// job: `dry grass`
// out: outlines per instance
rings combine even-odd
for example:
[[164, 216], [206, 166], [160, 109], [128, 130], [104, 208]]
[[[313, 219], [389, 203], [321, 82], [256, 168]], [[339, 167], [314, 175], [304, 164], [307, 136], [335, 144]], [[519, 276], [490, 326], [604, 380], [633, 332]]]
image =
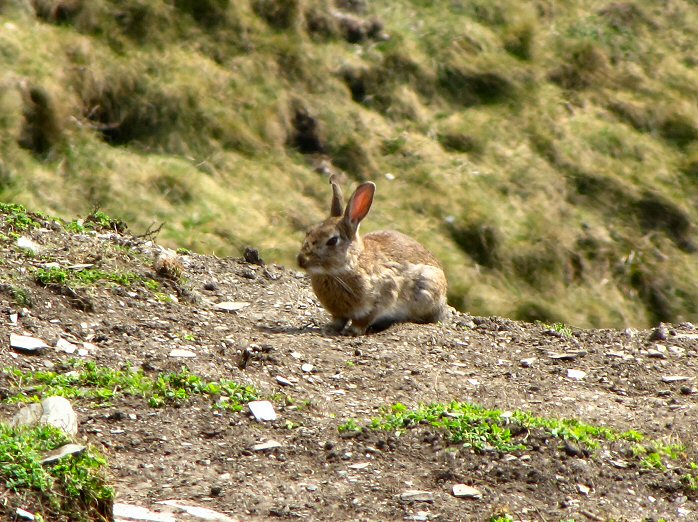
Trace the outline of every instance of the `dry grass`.
[[237, 255], [246, 244], [257, 246], [267, 260], [291, 264], [305, 227], [324, 216], [329, 189], [318, 165], [346, 172], [348, 184], [368, 178], [378, 182], [377, 202], [365, 230], [387, 227], [409, 231], [433, 249], [444, 262], [451, 284], [451, 303], [472, 312], [589, 326], [643, 326], [662, 320], [696, 320], [698, 265], [694, 254], [698, 168], [698, 111], [695, 42], [698, 38], [698, 14], [687, 0], [660, 6], [648, 0], [620, 2], [592, 0], [558, 3], [469, 1], [375, 0], [367, 13], [338, 10], [330, 0], [252, 0], [240, 2], [35, 0], [29, 4], [5, 3], [0, 11], [0, 198], [67, 217], [86, 214], [96, 205], [126, 220], [135, 232], [164, 221], [161, 242], [222, 255]]

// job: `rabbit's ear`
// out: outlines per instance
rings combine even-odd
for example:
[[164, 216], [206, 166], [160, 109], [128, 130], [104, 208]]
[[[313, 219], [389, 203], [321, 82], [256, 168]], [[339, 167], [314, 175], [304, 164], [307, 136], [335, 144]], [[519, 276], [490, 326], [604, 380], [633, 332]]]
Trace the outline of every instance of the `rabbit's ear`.
[[338, 183], [335, 175], [334, 174], [330, 176], [329, 181], [332, 187], [333, 194], [331, 206], [331, 210], [330, 215], [333, 217], [338, 217], [342, 216], [344, 207], [343, 196], [341, 188]]
[[371, 207], [375, 191], [375, 184], [371, 182], [366, 182], [359, 186], [351, 197], [344, 214], [344, 223], [355, 233], [360, 223], [367, 215]]

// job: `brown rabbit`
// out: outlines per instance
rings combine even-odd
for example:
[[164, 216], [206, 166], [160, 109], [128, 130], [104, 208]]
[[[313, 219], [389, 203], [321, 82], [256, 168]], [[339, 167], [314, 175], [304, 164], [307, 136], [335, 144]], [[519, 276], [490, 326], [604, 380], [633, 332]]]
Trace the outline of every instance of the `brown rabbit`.
[[308, 232], [298, 257], [298, 264], [309, 273], [314, 293], [333, 318], [332, 327], [353, 335], [361, 335], [371, 326], [382, 327], [394, 322], [435, 322], [441, 319], [446, 309], [447, 280], [438, 260], [417, 241], [397, 231], [378, 231], [359, 237], [359, 225], [371, 209], [376, 185], [370, 181], [362, 184], [355, 190], [344, 210], [342, 191], [333, 175], [330, 180], [333, 192], [330, 216]]

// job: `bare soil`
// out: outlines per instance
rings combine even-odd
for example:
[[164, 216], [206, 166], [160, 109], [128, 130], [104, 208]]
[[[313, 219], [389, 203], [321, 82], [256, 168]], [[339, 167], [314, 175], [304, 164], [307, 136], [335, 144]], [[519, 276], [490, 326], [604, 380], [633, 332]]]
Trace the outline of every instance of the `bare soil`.
[[[128, 362], [150, 374], [187, 367], [191, 372], [211, 380], [230, 379], [254, 386], [273, 401], [279, 420], [259, 423], [245, 409], [242, 413], [220, 412], [206, 398], [196, 398], [177, 407], [151, 408], [143, 399], [122, 398], [103, 408], [75, 401], [80, 423], [78, 439], [94, 445], [107, 455], [118, 501], [156, 508], [155, 501], [175, 498], [219, 511], [239, 520], [488, 520], [497, 513], [510, 513], [514, 520], [698, 520], [698, 495], [679, 479], [689, 471], [685, 463], [696, 459], [698, 331], [692, 324], [671, 325], [651, 331], [575, 330], [569, 337], [539, 325], [454, 313], [446, 323], [429, 325], [402, 324], [359, 338], [339, 336], [327, 329], [328, 317], [315, 298], [305, 276], [294, 269], [193, 254], [178, 255], [184, 273], [181, 282], [174, 282], [153, 269], [153, 259], [161, 249], [151, 242], [112, 232], [72, 234], [46, 222], [46, 228], [23, 232], [42, 247], [38, 256], [28, 256], [11, 241], [0, 241], [0, 332], [0, 364], [30, 370], [57, 368], [72, 356], [52, 347], [40, 355], [17, 354], [8, 347], [10, 332], [40, 337], [53, 346], [60, 337], [89, 349], [83, 359], [118, 369]], [[398, 436], [387, 432], [340, 433], [338, 426], [350, 418], [361, 424], [396, 402], [407, 404], [466, 401], [506, 411], [521, 409], [544, 417], [573, 418], [619, 430], [634, 429], [662, 442], [686, 444], [686, 458], [662, 470], [644, 470], [626, 448], [612, 444], [595, 451], [539, 433], [519, 434], [530, 449], [509, 454], [493, 451], [477, 452], [451, 444], [439, 431], [425, 425]], [[177, 302], [163, 302], [141, 283], [125, 287], [104, 283], [68, 290], [37, 285], [31, 273], [50, 261], [65, 266], [89, 263], [102, 270], [131, 272], [158, 280]], [[451, 487], [462, 482], [482, 491], [479, 501], [454, 497]], [[430, 502], [403, 501], [402, 492], [419, 489], [433, 494]], [[217, 310], [213, 305], [223, 300], [250, 303], [236, 313]], [[17, 306], [11, 287], [28, 290], [32, 307]], [[252, 451], [252, 445], [273, 439], [282, 445], [270, 451]], [[176, 347], [196, 353], [192, 359], [169, 356]], [[19, 406], [1, 404], [0, 413], [9, 418]], [[580, 381], [567, 377], [569, 368], [587, 373]], [[679, 382], [663, 382], [666, 376], [689, 377]], [[3, 377], [0, 387], [10, 391], [13, 384]], [[9, 320], [13, 312], [21, 313], [16, 325]], [[292, 381], [282, 386], [277, 377]]]

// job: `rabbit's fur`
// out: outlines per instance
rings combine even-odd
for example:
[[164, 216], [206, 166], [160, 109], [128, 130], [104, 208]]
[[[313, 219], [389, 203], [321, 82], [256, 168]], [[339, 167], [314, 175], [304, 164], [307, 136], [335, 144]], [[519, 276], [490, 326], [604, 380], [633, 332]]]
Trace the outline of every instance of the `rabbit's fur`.
[[368, 181], [357, 188], [344, 209], [341, 189], [333, 175], [330, 179], [333, 191], [330, 216], [308, 232], [298, 257], [298, 263], [310, 276], [312, 287], [319, 300], [333, 318], [333, 328], [354, 335], [361, 335], [372, 325], [381, 326], [396, 322], [435, 322], [441, 319], [446, 310], [447, 281], [440, 264], [434, 256], [415, 240], [404, 234], [394, 231], [379, 231], [360, 236], [357, 229], [371, 208], [376, 185]]

